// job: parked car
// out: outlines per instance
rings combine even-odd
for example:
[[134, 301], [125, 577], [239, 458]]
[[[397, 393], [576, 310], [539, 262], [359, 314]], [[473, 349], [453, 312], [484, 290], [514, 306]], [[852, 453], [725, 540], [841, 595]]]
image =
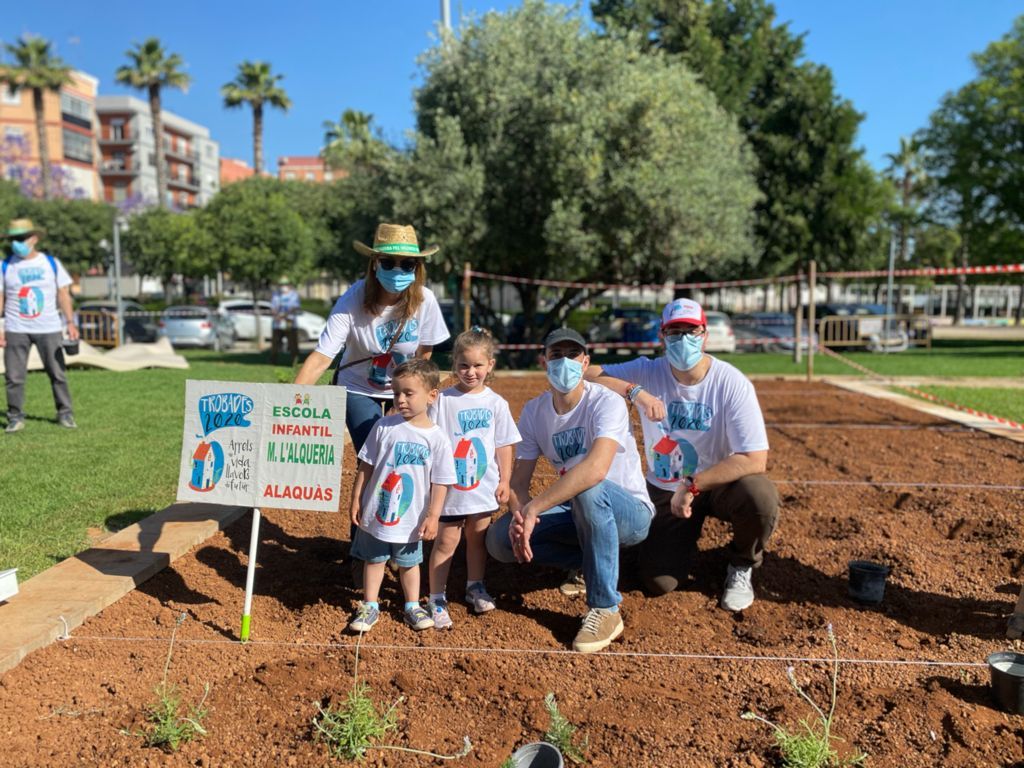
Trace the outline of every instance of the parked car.
[[[83, 303], [76, 309], [76, 322], [83, 340], [95, 344], [116, 343], [117, 332], [116, 328], [117, 306], [116, 301], [106, 300], [91, 300]], [[158, 329], [155, 314], [149, 312], [137, 302], [129, 299], [122, 299], [124, 315], [124, 333], [126, 342], [149, 343], [156, 341], [158, 334]]]
[[234, 345], [236, 336], [234, 324], [231, 318], [209, 307], [189, 306], [171, 306], [164, 311], [158, 323], [158, 334], [167, 338], [174, 347], [204, 347], [219, 351], [229, 349]]
[[[795, 322], [792, 314], [780, 312], [754, 312], [734, 315], [732, 321], [738, 351], [783, 352], [791, 352], [794, 348]], [[808, 347], [807, 326], [804, 322], [801, 335], [803, 350]], [[744, 343], [744, 340], [754, 340], [758, 343]]]
[[609, 309], [596, 318], [587, 331], [590, 343], [633, 342], [655, 342], [659, 341], [660, 313], [650, 310], [634, 307]]
[[[256, 339], [256, 316], [254, 310], [254, 302], [250, 299], [232, 299], [219, 302], [217, 311], [230, 317], [234, 324], [236, 339]], [[300, 310], [296, 319], [299, 341], [317, 341], [326, 325], [326, 318], [311, 312]], [[272, 330], [272, 320], [271, 305], [269, 301], [259, 301], [260, 327], [264, 339], [270, 339]]]
[[733, 329], [728, 315], [722, 312], [706, 311], [708, 339], [705, 348], [705, 352], [718, 352], [731, 353], [736, 351], [736, 341]]

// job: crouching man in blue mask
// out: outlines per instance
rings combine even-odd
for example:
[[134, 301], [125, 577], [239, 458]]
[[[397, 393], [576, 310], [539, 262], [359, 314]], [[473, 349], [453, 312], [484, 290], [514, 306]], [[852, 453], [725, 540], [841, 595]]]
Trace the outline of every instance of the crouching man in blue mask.
[[695, 555], [703, 521], [710, 515], [731, 524], [733, 536], [729, 549], [729, 564], [720, 606], [729, 611], [742, 611], [754, 601], [751, 572], [761, 564], [765, 547], [777, 523], [778, 498], [775, 486], [766, 476], [768, 444], [763, 417], [752, 383], [733, 366], [704, 353], [707, 337], [706, 315], [698, 303], [679, 298], [664, 307], [660, 329], [666, 355], [654, 360], [642, 357], [622, 364], [592, 365], [585, 371], [585, 379], [597, 381], [636, 405], [641, 416], [647, 464], [647, 489], [657, 509], [649, 537], [631, 553], [647, 590], [656, 596], [672, 591], [686, 579]]
[[[550, 390], [525, 404], [518, 425], [523, 440], [518, 444], [511, 480], [510, 512], [488, 529], [487, 548], [499, 562], [531, 562], [570, 570], [582, 568], [588, 610], [572, 646], [580, 652], [599, 652], [624, 631], [619, 607], [622, 597], [617, 590], [620, 547], [638, 544], [646, 537], [655, 510], [644, 485], [642, 468], [624, 400], [609, 389], [585, 381], [584, 374], [589, 364], [585, 341], [579, 333], [569, 329], [557, 329], [546, 337], [544, 358]], [[530, 496], [530, 487], [537, 463], [542, 454], [559, 474], [557, 480], [534, 498]]]

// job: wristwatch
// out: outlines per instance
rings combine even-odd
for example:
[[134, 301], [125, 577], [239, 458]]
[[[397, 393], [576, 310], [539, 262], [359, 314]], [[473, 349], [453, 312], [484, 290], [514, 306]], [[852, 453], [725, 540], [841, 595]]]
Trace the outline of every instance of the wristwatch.
[[701, 492], [696, 483], [692, 475], [687, 475], [682, 480], [683, 487], [694, 497], [698, 496]]

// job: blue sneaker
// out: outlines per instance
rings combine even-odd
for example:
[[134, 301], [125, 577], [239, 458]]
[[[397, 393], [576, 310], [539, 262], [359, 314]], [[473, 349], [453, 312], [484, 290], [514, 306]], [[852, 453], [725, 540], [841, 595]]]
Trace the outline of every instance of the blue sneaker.
[[349, 626], [352, 631], [361, 633], [369, 631], [379, 620], [380, 613], [377, 607], [367, 605], [366, 603], [360, 603]]
[[431, 616], [422, 606], [417, 604], [416, 606], [406, 609], [404, 613], [404, 620], [410, 627], [416, 630], [422, 630], [434, 627], [435, 623]]
[[453, 622], [449, 613], [447, 601], [442, 599], [428, 604], [435, 628], [440, 630], [452, 628]]

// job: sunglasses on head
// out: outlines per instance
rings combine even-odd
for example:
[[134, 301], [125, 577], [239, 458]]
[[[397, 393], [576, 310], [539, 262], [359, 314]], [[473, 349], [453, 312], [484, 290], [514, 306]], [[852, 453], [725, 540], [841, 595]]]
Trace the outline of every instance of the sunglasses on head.
[[378, 257], [378, 262], [381, 267], [386, 270], [393, 270], [396, 266], [405, 272], [414, 272], [420, 260], [413, 258], [408, 258], [400, 261], [389, 257]]

